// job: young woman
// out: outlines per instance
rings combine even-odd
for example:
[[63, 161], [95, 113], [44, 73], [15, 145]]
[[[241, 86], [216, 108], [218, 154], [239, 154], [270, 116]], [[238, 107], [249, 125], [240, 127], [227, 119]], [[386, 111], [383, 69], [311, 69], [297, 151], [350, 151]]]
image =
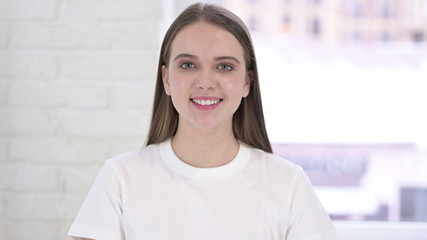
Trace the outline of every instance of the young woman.
[[181, 239], [186, 240], [206, 239], [279, 240], [334, 240], [339, 238], [330, 220], [316, 196], [308, 179], [301, 168], [273, 154], [265, 128], [258, 79], [257, 66], [251, 39], [247, 29], [239, 18], [228, 10], [212, 5], [195, 4], [186, 9], [173, 23], [166, 34], [161, 49], [153, 111], [147, 146], [143, 149], [113, 158], [105, 163], [70, 230], [69, 236], [101, 240]]

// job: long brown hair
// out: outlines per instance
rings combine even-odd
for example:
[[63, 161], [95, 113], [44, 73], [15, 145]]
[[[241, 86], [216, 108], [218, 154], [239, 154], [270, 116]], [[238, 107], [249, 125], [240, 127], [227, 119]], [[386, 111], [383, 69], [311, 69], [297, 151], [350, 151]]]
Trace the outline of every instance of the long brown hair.
[[253, 44], [248, 30], [242, 20], [229, 10], [215, 5], [205, 4], [198, 3], [190, 6], [180, 14], [167, 31], [162, 44], [160, 53], [152, 114], [151, 122], [146, 145], [158, 143], [165, 141], [176, 133], [178, 125], [178, 113], [174, 107], [170, 97], [165, 92], [162, 79], [162, 66], [168, 66], [170, 58], [171, 48], [172, 42], [177, 34], [185, 27], [192, 23], [199, 21], [204, 21], [218, 26], [233, 34], [242, 46], [244, 51], [247, 72], [251, 72], [252, 77], [249, 94], [246, 98], [243, 98], [240, 105], [234, 114], [232, 125], [234, 136], [239, 140], [248, 145], [272, 153], [272, 148], [266, 130], [262, 106], [257, 67]]

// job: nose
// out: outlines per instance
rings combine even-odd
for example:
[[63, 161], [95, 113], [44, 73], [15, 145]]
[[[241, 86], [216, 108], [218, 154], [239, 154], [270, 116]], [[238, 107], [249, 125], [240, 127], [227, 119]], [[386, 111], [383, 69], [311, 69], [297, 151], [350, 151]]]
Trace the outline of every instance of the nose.
[[199, 75], [196, 83], [196, 87], [199, 89], [204, 90], [210, 90], [215, 88], [216, 87], [216, 83], [214, 73], [210, 70], [203, 70], [205, 71], [200, 71], [200, 75]]

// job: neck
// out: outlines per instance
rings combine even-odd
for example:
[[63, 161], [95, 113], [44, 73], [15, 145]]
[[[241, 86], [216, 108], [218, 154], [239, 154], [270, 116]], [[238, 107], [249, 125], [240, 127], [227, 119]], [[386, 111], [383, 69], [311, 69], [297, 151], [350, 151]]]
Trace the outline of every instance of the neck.
[[172, 140], [172, 147], [175, 153], [181, 160], [190, 165], [201, 168], [209, 168], [222, 166], [232, 161], [239, 151], [239, 143], [235, 138], [231, 127], [223, 129], [219, 128], [213, 129], [206, 129], [186, 128], [182, 126], [178, 126], [178, 130]]

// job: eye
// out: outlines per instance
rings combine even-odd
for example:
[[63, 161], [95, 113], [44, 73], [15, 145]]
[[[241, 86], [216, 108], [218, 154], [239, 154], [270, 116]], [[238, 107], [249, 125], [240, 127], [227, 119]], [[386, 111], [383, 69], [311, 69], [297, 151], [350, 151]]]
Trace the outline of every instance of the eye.
[[194, 64], [189, 62], [184, 62], [186, 63], [183, 63], [179, 66], [180, 68], [185, 70], [195, 68], [195, 65]]
[[222, 64], [218, 66], [217, 69], [219, 69], [219, 70], [228, 72], [234, 70], [233, 66], [229, 64]]

